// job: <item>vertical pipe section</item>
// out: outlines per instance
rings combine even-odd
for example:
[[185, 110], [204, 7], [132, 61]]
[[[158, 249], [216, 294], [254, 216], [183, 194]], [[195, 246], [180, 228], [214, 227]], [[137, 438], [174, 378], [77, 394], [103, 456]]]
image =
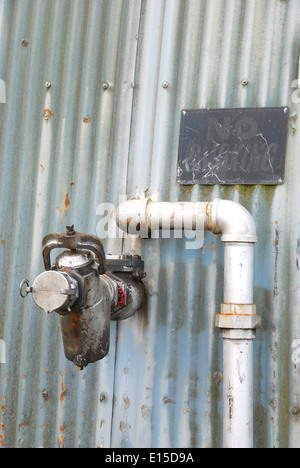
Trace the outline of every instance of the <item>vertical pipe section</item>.
[[255, 224], [251, 215], [244, 207], [231, 201], [223, 200], [215, 200], [211, 206], [211, 224], [207, 227], [214, 232], [222, 234], [221, 240], [225, 243], [224, 262], [224, 301], [217, 321], [223, 340], [223, 448], [253, 448], [253, 340], [255, 336], [255, 328], [259, 326], [259, 319], [256, 315], [253, 300], [254, 254], [254, 244], [257, 240]]
[[253, 304], [253, 287], [254, 265], [254, 243], [230, 242], [225, 242], [224, 257], [224, 303], [241, 304]]
[[253, 348], [253, 340], [227, 338], [223, 335], [223, 448], [253, 448]]
[[[221, 335], [223, 339], [223, 448], [253, 448], [253, 340], [255, 336], [255, 331], [251, 329], [243, 329], [233, 328], [221, 329]], [[224, 304], [235, 304], [235, 312], [243, 314], [245, 308], [242, 306], [253, 304], [254, 243], [232, 242], [225, 242], [224, 263]]]
[[255, 223], [249, 212], [241, 205], [232, 201], [217, 199], [210, 203], [206, 202], [154, 202], [150, 199], [136, 199], [124, 202], [115, 212], [115, 219], [119, 227], [126, 232], [130, 232], [131, 225], [138, 226], [140, 231], [148, 237], [153, 229], [183, 229], [188, 225], [188, 229], [199, 230], [209, 230], [215, 234], [222, 234], [221, 240], [225, 243], [224, 272], [224, 302], [221, 308], [221, 314], [217, 314], [216, 325], [220, 328], [223, 342], [223, 448], [252, 448], [253, 444], [253, 340], [255, 336], [255, 328], [260, 327], [260, 319], [256, 314], [253, 299], [254, 245], [257, 240]]

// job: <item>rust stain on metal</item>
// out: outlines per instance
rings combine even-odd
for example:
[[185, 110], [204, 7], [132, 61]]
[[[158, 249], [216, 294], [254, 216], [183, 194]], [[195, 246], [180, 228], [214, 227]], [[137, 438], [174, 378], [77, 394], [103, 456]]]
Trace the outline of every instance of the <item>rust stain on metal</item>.
[[64, 208], [66, 212], [70, 204], [70, 198], [69, 193], [67, 193], [65, 199], [64, 204]]
[[213, 202], [208, 202], [205, 207], [205, 209], [207, 228], [208, 230], [215, 234], [219, 234], [220, 232], [220, 230], [218, 224], [213, 224], [212, 218], [212, 214]]
[[71, 312], [70, 314], [71, 320], [71, 324], [74, 335], [74, 338], [77, 340], [75, 341], [79, 341], [79, 335], [78, 322], [78, 318], [76, 312]]
[[207, 203], [205, 207], [205, 212], [207, 220], [207, 226], [208, 230], [212, 230], [212, 203]]
[[52, 115], [51, 111], [49, 110], [51, 109], [44, 109], [44, 113], [43, 116], [45, 120], [48, 120]]
[[89, 121], [90, 120], [86, 117], [83, 118], [83, 123], [88, 123]]
[[23, 39], [21, 43], [23, 47], [27, 47], [28, 45], [28, 41], [25, 39]]
[[150, 214], [152, 201], [153, 200], [149, 199], [146, 205], [146, 218], [148, 222], [148, 232], [151, 233], [151, 216]]
[[164, 398], [162, 399], [165, 404], [175, 404], [176, 402], [176, 401], [171, 399], [167, 396], [164, 396], [166, 397], [162, 397]]
[[62, 389], [61, 395], [60, 397], [60, 401], [63, 402], [65, 398], [65, 394], [67, 389], [64, 383], [64, 382], [61, 383]]
[[58, 438], [58, 442], [59, 448], [63, 448], [64, 444], [64, 435], [62, 435]]

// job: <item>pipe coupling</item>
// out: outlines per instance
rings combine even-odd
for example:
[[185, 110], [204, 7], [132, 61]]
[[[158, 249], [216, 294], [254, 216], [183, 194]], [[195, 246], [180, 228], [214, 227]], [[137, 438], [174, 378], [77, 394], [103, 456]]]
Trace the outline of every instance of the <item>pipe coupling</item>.
[[256, 308], [255, 304], [227, 304], [221, 304], [221, 313], [216, 315], [215, 326], [221, 329], [221, 334], [222, 338], [235, 339], [251, 339], [255, 338], [255, 333], [256, 329], [261, 328], [261, 317], [256, 314]]

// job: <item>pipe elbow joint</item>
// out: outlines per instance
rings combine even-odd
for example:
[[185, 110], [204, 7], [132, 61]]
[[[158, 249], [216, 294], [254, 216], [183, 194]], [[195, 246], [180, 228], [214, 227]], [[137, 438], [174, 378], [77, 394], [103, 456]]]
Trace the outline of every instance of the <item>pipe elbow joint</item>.
[[236, 202], [228, 200], [216, 199], [208, 205], [208, 221], [207, 226], [209, 230], [216, 234], [222, 234], [221, 240], [224, 242], [237, 242], [256, 243], [257, 241], [256, 226], [253, 218], [246, 208], [245, 208], [240, 204]]

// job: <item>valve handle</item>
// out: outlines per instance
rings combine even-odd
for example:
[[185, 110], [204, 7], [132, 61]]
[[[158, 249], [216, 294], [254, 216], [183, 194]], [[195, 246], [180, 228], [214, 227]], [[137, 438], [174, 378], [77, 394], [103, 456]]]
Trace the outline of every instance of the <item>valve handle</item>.
[[[20, 294], [21, 297], [24, 298], [30, 293], [32, 293], [32, 287], [30, 285], [29, 280], [25, 279], [23, 279], [20, 284], [19, 288]], [[26, 288], [24, 291], [24, 287], [26, 284]]]
[[66, 226], [66, 232], [60, 233], [52, 233], [45, 236], [42, 242], [43, 252], [43, 258], [45, 270], [51, 270], [51, 263], [50, 254], [53, 249], [60, 248], [66, 248], [73, 251], [78, 249], [83, 250], [90, 250], [95, 254], [99, 264], [99, 274], [104, 274], [106, 271], [105, 253], [103, 245], [100, 239], [94, 235], [79, 233], [75, 232], [73, 223]]

